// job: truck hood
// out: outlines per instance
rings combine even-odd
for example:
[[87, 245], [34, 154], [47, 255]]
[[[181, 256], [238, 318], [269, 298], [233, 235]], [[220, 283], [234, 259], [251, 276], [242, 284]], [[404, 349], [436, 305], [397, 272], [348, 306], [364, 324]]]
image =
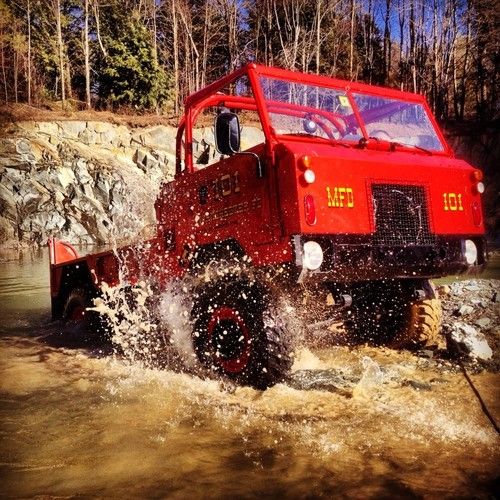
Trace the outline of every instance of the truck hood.
[[[404, 196], [412, 186], [419, 192], [426, 206], [429, 229], [435, 235], [472, 235], [484, 233], [480, 195], [476, 190], [477, 182], [472, 176], [475, 169], [466, 162], [443, 154], [432, 155], [421, 152], [380, 151], [347, 147], [343, 146], [290, 140], [281, 142], [276, 149], [280, 202], [285, 230], [289, 234], [305, 233], [316, 234], [341, 234], [366, 235], [373, 234], [376, 228], [374, 194], [378, 186], [391, 186], [394, 193], [400, 186]], [[305, 220], [305, 196], [313, 197], [316, 214], [316, 222], [310, 225]], [[302, 159], [306, 154], [309, 158], [309, 169], [315, 173], [315, 182], [308, 184], [304, 178], [304, 169]]]

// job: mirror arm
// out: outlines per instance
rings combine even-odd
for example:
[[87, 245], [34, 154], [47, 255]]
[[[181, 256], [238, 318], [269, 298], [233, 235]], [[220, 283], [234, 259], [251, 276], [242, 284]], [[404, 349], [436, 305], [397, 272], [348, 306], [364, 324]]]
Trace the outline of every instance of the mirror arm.
[[257, 168], [256, 173], [258, 178], [263, 178], [264, 176], [264, 171], [260, 158], [256, 153], [248, 151], [243, 151], [245, 152], [235, 152], [234, 154], [251, 156], [255, 158], [257, 162]]

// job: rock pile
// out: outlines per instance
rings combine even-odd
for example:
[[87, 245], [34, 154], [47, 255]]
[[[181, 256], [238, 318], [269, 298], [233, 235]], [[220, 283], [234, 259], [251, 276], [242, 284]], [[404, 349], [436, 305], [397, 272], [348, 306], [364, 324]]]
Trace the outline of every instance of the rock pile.
[[456, 345], [461, 352], [467, 354], [472, 358], [499, 364], [500, 362], [499, 356], [500, 338], [500, 280], [492, 279], [488, 280], [476, 279], [455, 282], [448, 287], [447, 294], [443, 299], [443, 310], [444, 316], [443, 331]]
[[117, 239], [122, 240], [134, 235], [154, 222], [153, 205], [161, 179], [172, 179], [175, 162], [175, 128], [158, 126], [130, 130], [126, 126], [100, 122], [62, 121], [58, 122], [19, 122], [11, 132], [0, 138], [0, 246], [6, 248], [25, 243], [43, 245], [52, 234], [78, 244], [103, 244]]

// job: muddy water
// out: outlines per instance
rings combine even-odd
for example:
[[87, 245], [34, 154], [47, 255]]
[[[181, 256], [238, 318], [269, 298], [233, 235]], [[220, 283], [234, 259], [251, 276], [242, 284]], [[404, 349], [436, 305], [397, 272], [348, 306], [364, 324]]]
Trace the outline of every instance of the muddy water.
[[[291, 380], [262, 393], [248, 388], [238, 388], [173, 370], [146, 369], [99, 349], [72, 342], [56, 345], [48, 340], [61, 328], [50, 323], [45, 254], [39, 254], [16, 263], [0, 264], [0, 439], [0, 495], [10, 497], [61, 496], [205, 498], [242, 496], [329, 497], [492, 497], [498, 486], [499, 441], [462, 375], [452, 365], [387, 350], [335, 348], [300, 348]], [[485, 373], [472, 376], [492, 412], [499, 418], [498, 375]]]

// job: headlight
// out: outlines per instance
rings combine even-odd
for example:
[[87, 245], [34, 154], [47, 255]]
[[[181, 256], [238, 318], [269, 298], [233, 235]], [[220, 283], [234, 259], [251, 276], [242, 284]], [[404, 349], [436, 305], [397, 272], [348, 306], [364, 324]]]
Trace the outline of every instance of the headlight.
[[323, 252], [321, 246], [317, 242], [313, 241], [307, 241], [303, 247], [303, 266], [310, 270], [314, 270], [319, 269], [323, 261]]
[[467, 264], [472, 265], [477, 261], [478, 252], [475, 243], [471, 240], [465, 240], [465, 245], [464, 254]]
[[304, 180], [309, 184], [311, 184], [315, 182], [315, 174], [313, 170], [309, 169], [306, 169], [303, 175], [304, 176]]

